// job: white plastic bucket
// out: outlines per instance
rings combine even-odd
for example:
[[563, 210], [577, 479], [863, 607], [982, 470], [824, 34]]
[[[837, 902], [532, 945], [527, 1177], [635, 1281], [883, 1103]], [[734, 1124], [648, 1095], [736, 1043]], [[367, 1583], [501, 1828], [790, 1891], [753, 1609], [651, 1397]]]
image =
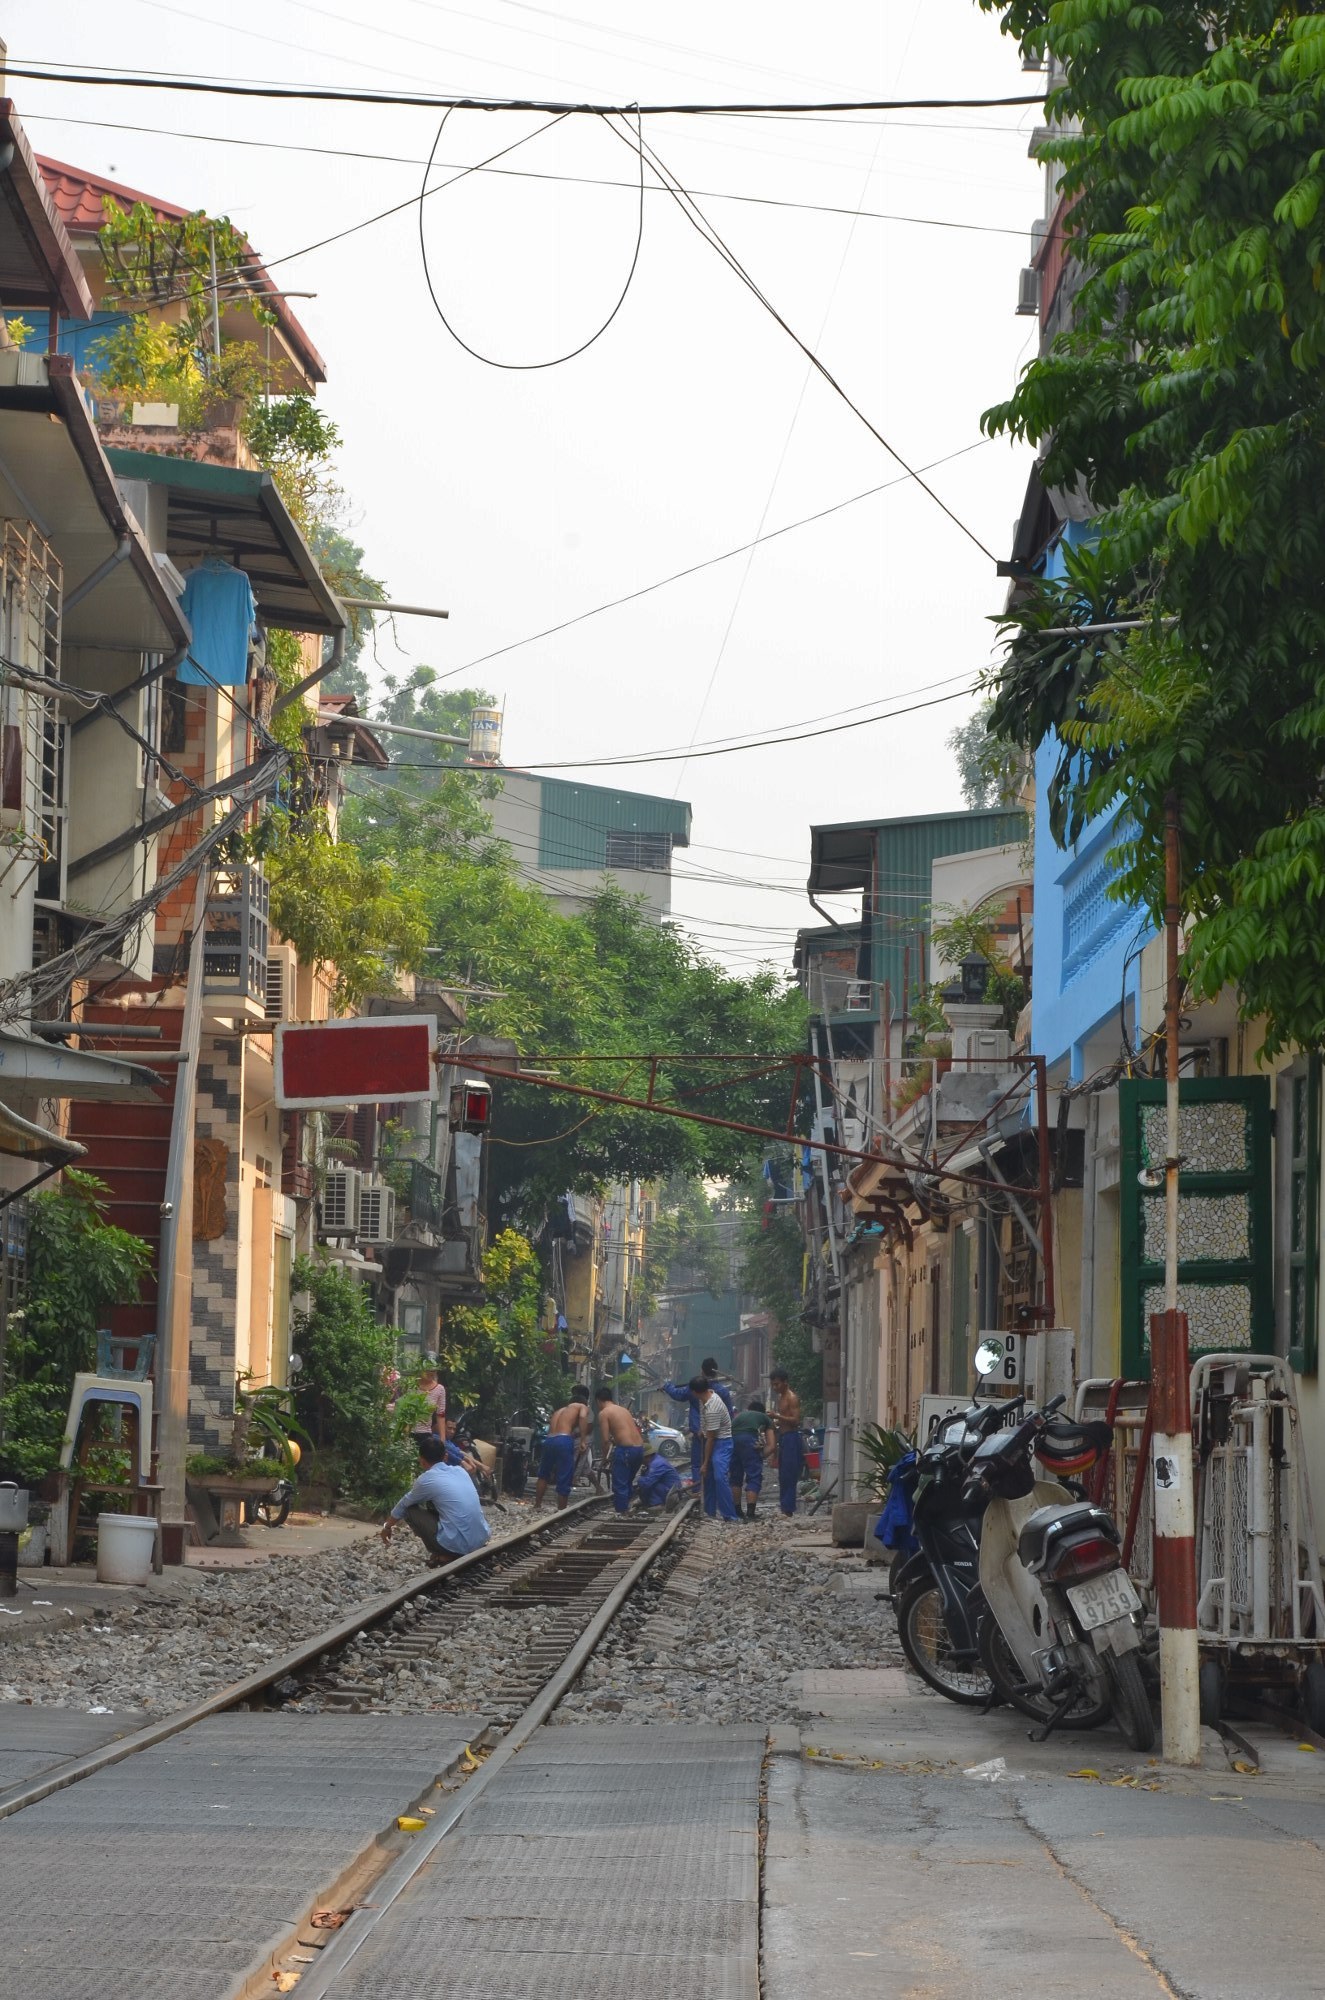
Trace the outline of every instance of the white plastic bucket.
[[153, 1517], [102, 1512], [97, 1519], [97, 1578], [102, 1583], [144, 1584], [148, 1581], [152, 1570], [156, 1524]]

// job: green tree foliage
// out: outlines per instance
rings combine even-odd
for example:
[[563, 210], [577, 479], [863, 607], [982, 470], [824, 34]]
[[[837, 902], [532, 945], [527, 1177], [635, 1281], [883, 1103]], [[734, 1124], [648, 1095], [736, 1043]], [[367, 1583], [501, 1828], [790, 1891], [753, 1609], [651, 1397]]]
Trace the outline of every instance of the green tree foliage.
[[644, 1262], [640, 1282], [638, 1306], [641, 1317], [648, 1317], [656, 1310], [658, 1294], [683, 1278], [689, 1284], [698, 1283], [716, 1299], [729, 1283], [730, 1259], [724, 1237], [716, 1226], [717, 1211], [700, 1180], [677, 1174], [668, 1177], [655, 1194], [654, 1219], [647, 1233]]
[[950, 731], [946, 743], [956, 762], [964, 804], [972, 811], [1017, 804], [1026, 770], [1026, 757], [1021, 748], [991, 733], [989, 724], [993, 708], [993, 699], [985, 699], [968, 720]]
[[[1106, 0], [979, 0], [1030, 53], [1052, 52], [1066, 72], [1049, 108], [1062, 130], [1042, 150], [1062, 167], [1072, 249], [1083, 275], [1072, 328], [1026, 370], [1012, 398], [986, 416], [986, 428], [1040, 443], [1048, 485], [1084, 493], [1098, 513], [1095, 546], [1071, 557], [1065, 580], [1033, 589], [1009, 622], [1010, 659], [995, 689], [994, 732], [1029, 749], [1053, 735], [1059, 747], [1052, 797], [1055, 831], [1069, 836], [1095, 811], [1122, 808], [1123, 893], [1158, 914], [1162, 904], [1163, 797], [1172, 788], [1181, 800], [1189, 977], [1198, 995], [1236, 985], [1246, 1014], [1267, 1016], [1267, 1048], [1325, 1045], [1325, 593], [1325, 489], [1319, 476], [1325, 432], [1325, 148], [1325, 15], [1269, 0], [1132, 6]], [[1061, 641], [1047, 627], [1122, 618], [1144, 620], [1138, 631]]]
[[[645, 1052], [779, 1054], [804, 1048], [804, 999], [772, 971], [738, 979], [702, 956], [676, 926], [655, 923], [636, 903], [608, 886], [576, 917], [563, 916], [541, 891], [519, 880], [510, 850], [491, 838], [471, 774], [443, 769], [419, 792], [396, 783], [371, 785], [346, 807], [341, 836], [368, 858], [389, 865], [426, 911], [430, 967], [477, 990], [468, 1001], [470, 1030], [513, 1039], [526, 1057], [598, 1055], [612, 1060], [565, 1067], [565, 1080], [629, 1096], [645, 1095], [648, 1067], [625, 1059]], [[532, 1221], [562, 1191], [599, 1189], [611, 1179], [728, 1176], [744, 1165], [751, 1142], [738, 1134], [563, 1095], [535, 1086], [501, 1085], [494, 1106], [492, 1208], [499, 1221]], [[728, 1085], [722, 1064], [662, 1064], [656, 1094], [677, 1097], [712, 1115], [775, 1127], [787, 1119], [790, 1091], [787, 1076]]]
[[568, 1386], [556, 1338], [541, 1326], [542, 1285], [537, 1256], [527, 1238], [510, 1227], [496, 1233], [483, 1258], [484, 1304], [474, 1307], [452, 1307], [445, 1312], [440, 1344], [440, 1366], [448, 1384], [448, 1409], [465, 1407], [475, 1411], [473, 1422], [477, 1435], [490, 1435], [495, 1421], [518, 1410], [530, 1414], [555, 1405]]
[[298, 1420], [314, 1443], [318, 1462], [309, 1472], [363, 1502], [394, 1501], [410, 1482], [416, 1468], [402, 1424], [394, 1424], [389, 1406], [388, 1373], [393, 1361], [394, 1337], [392, 1330], [377, 1323], [364, 1285], [329, 1260], [297, 1259], [292, 1275], [293, 1291], [308, 1294], [309, 1306], [292, 1317], [292, 1346], [302, 1360], [295, 1399]]
[[150, 1247], [140, 1238], [104, 1221], [106, 1185], [94, 1176], [66, 1168], [60, 1185], [31, 1196], [28, 1229], [29, 1287], [22, 1309], [8, 1316], [3, 1357], [3, 1393], [0, 1397], [0, 1456], [8, 1475], [33, 1485], [57, 1465], [75, 1372], [94, 1365], [96, 1332], [112, 1306], [134, 1302], [151, 1264]]

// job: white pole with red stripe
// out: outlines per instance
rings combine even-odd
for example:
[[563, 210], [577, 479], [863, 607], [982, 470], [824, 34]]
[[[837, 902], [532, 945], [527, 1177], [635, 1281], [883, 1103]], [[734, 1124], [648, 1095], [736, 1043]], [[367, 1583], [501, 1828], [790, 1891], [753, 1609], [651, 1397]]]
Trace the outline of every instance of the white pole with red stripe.
[[1159, 1600], [1162, 1746], [1166, 1761], [1187, 1766], [1200, 1765], [1199, 1653], [1196, 1614], [1194, 1463], [1192, 1449], [1187, 1318], [1178, 1308], [1179, 1134], [1179, 817], [1177, 796], [1171, 792], [1165, 801], [1166, 907], [1166, 1019], [1165, 1311], [1150, 1318], [1155, 1581]]

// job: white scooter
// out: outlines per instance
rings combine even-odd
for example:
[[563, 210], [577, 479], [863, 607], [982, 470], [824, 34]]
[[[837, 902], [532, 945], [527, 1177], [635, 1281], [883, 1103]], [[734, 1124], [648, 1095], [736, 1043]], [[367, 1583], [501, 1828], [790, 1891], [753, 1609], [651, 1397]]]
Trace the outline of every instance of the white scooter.
[[[971, 1462], [966, 1497], [988, 1501], [981, 1521], [979, 1574], [986, 1610], [981, 1626], [981, 1658], [999, 1694], [1042, 1724], [1033, 1736], [1040, 1741], [1056, 1726], [1094, 1727], [1111, 1713], [1133, 1750], [1151, 1749], [1156, 1729], [1138, 1658], [1142, 1642], [1142, 1604], [1121, 1561], [1121, 1535], [1108, 1510], [1074, 1496], [1055, 1480], [1037, 1477], [1031, 1459], [1068, 1476], [1096, 1462], [1111, 1441], [1111, 1426], [1053, 1420], [1061, 1398], [1042, 1412], [1032, 1414], [1014, 1429], [996, 1432], [981, 1444]], [[994, 1373], [1002, 1362], [1001, 1344], [990, 1340], [977, 1351], [976, 1369], [983, 1376]]]

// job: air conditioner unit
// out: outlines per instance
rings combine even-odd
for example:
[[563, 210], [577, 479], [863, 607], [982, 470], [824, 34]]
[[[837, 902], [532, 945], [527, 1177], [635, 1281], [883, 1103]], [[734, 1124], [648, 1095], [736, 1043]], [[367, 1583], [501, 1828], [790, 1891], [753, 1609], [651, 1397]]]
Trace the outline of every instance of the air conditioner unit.
[[845, 1012], [868, 1012], [872, 1004], [872, 983], [867, 980], [856, 980], [848, 983], [846, 992]]
[[1040, 309], [1041, 279], [1039, 270], [1031, 266], [1021, 268], [1019, 275], [1018, 300], [1015, 312], [1019, 316], [1038, 316]]
[[361, 1174], [359, 1169], [335, 1164], [327, 1169], [321, 1202], [321, 1234], [328, 1236], [353, 1236], [359, 1233]]
[[297, 974], [297, 956], [293, 946], [286, 944], [271, 944], [268, 950], [265, 992], [265, 1014], [269, 1021], [286, 1021], [295, 1019], [295, 986]]
[[394, 1191], [383, 1183], [364, 1179], [361, 1184], [359, 1194], [358, 1233], [360, 1240], [373, 1244], [386, 1244], [393, 1241], [396, 1233], [395, 1218], [396, 1197]]

